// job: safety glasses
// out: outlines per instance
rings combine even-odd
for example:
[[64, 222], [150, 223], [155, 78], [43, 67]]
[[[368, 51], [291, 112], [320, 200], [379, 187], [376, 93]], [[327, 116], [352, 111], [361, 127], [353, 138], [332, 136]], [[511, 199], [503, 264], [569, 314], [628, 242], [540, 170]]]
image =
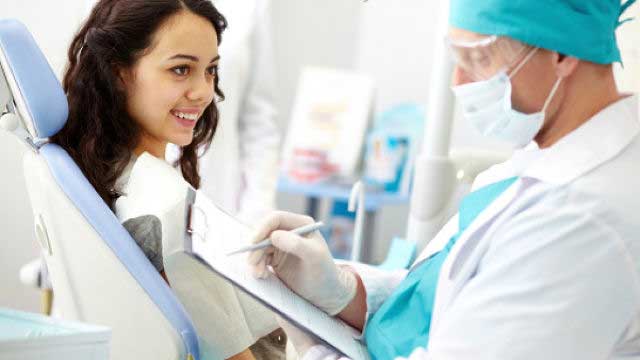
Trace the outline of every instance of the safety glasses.
[[479, 81], [489, 79], [502, 70], [508, 71], [513, 66], [530, 53], [531, 47], [511, 38], [499, 36], [487, 36], [471, 40], [461, 39], [457, 39], [447, 36], [445, 41], [452, 57], [458, 66], [474, 81]]

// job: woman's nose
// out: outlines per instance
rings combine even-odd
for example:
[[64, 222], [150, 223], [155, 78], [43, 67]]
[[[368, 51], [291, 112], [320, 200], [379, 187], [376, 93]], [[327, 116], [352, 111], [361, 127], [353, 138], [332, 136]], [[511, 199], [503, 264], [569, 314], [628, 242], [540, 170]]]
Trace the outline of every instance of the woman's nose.
[[187, 93], [187, 99], [194, 101], [201, 101], [206, 100], [212, 97], [214, 90], [214, 84], [206, 76], [202, 76], [195, 79], [193, 79], [193, 83], [191, 87]]

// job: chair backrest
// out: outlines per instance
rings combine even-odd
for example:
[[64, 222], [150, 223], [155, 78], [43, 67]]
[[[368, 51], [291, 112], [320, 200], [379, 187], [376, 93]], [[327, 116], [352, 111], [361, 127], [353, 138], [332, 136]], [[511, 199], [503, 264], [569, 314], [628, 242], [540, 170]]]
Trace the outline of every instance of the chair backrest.
[[44, 251], [54, 289], [56, 303], [63, 317], [112, 327], [112, 359], [199, 359], [199, 349], [195, 329], [189, 316], [167, 285], [108, 207], [101, 199], [69, 155], [57, 145], [48, 143], [47, 138], [56, 134], [65, 124], [68, 113], [66, 98], [60, 84], [34, 40], [24, 25], [15, 20], [0, 20], [0, 127], [17, 135], [33, 150], [26, 153], [23, 161], [26, 180], [36, 226], [36, 236]]

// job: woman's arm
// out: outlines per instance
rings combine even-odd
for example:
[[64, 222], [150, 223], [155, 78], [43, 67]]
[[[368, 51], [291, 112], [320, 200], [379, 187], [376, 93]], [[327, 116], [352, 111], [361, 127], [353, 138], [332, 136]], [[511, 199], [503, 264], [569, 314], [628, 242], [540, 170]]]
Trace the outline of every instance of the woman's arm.
[[228, 359], [231, 360], [255, 360], [255, 359], [252, 353], [248, 348], [240, 353], [232, 356]]

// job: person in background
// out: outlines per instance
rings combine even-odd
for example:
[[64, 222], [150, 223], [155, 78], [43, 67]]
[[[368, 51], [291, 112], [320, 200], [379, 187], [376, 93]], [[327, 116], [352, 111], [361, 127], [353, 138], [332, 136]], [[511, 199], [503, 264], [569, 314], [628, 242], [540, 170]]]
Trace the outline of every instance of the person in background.
[[[249, 225], [275, 209], [275, 199], [278, 171], [278, 157], [280, 142], [280, 134], [276, 124], [275, 96], [277, 92], [271, 22], [269, 16], [270, 0], [214, 0], [213, 2], [226, 16], [230, 25], [220, 49], [221, 59], [219, 71], [220, 85], [224, 90], [227, 98], [219, 104], [220, 122], [211, 146], [203, 155], [200, 162], [201, 188], [215, 204]], [[176, 160], [177, 147], [169, 145], [166, 157], [171, 161]]]

